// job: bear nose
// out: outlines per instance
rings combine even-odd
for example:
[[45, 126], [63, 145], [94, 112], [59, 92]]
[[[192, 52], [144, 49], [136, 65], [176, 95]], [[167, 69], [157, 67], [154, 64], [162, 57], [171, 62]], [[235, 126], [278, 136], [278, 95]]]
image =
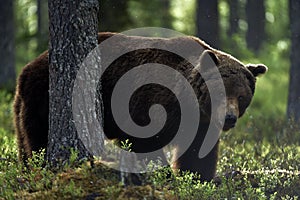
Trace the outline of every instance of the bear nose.
[[234, 125], [236, 123], [237, 119], [237, 117], [235, 115], [231, 114], [227, 114], [225, 117], [225, 124], [229, 124]]

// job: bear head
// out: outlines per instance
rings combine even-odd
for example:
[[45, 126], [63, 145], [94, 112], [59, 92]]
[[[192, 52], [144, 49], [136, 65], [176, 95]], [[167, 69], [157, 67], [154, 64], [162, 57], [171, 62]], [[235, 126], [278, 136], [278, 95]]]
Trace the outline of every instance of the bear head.
[[[225, 131], [227, 131], [235, 126], [237, 119], [244, 114], [252, 99], [255, 89], [256, 77], [267, 72], [268, 68], [262, 64], [248, 64], [246, 65], [230, 55], [214, 49], [206, 49], [201, 55], [198, 64], [195, 69], [198, 71], [193, 74], [198, 74], [198, 77], [194, 80], [200, 89], [201, 92], [198, 97], [203, 121], [207, 120], [212, 120], [216, 126]], [[216, 95], [218, 106], [215, 106], [215, 112], [212, 111], [211, 99], [212, 95]], [[213, 89], [209, 91], [209, 87]], [[200, 71], [201, 76], [199, 76], [199, 72]]]

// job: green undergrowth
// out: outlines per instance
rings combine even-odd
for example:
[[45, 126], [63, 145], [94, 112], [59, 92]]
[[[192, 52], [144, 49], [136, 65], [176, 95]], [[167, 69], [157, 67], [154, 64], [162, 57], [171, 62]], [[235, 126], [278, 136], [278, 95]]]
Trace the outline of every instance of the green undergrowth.
[[[177, 173], [170, 176], [170, 168], [165, 168], [144, 176], [144, 186], [125, 185], [120, 182], [119, 173], [113, 170], [98, 160], [93, 167], [88, 163], [77, 165], [71, 161], [58, 171], [54, 172], [42, 166], [44, 156], [43, 152], [35, 153], [29, 164], [29, 169], [22, 168], [17, 161], [17, 152], [15, 139], [13, 134], [6, 131], [2, 128], [0, 132], [1, 157], [0, 164], [0, 198], [9, 199], [297, 199], [300, 195], [300, 177], [299, 173], [300, 159], [300, 147], [298, 143], [290, 140], [288, 135], [283, 134], [277, 139], [270, 141], [254, 134], [259, 134], [259, 130], [251, 128], [252, 124], [245, 129], [238, 127], [234, 130], [222, 134], [217, 175], [215, 182], [199, 183], [197, 175], [189, 173], [181, 174]], [[71, 159], [76, 158], [76, 151]], [[286, 132], [291, 131], [287, 128]]]
[[[223, 148], [220, 158], [218, 170], [219, 178], [219, 182], [209, 182], [201, 183], [195, 179], [199, 176], [190, 173], [168, 176], [170, 169], [166, 168], [148, 175], [146, 185], [140, 186], [129, 185], [125, 187], [119, 180], [119, 174], [99, 162], [93, 167], [86, 163], [76, 167], [71, 165], [66, 166], [56, 173], [41, 167], [43, 154], [36, 154], [31, 161], [31, 166], [30, 171], [22, 171], [16, 162], [9, 160], [2, 160], [0, 168], [1, 198], [10, 199], [118, 199], [297, 199], [300, 195], [300, 180], [298, 168], [299, 164], [299, 147], [293, 146], [288, 146], [283, 149], [272, 146], [265, 144], [262, 145], [262, 154], [258, 155], [255, 151], [249, 154], [251, 148], [244, 144], [242, 145], [236, 145], [235, 148]], [[241, 173], [231, 176], [233, 170], [239, 170]], [[279, 157], [283, 154], [284, 158]]]

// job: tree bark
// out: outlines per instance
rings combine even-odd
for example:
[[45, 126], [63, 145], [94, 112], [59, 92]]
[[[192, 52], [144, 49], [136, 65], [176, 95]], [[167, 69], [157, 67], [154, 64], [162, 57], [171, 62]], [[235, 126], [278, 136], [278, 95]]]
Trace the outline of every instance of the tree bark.
[[77, 150], [79, 160], [89, 157], [90, 154], [79, 138], [75, 126], [72, 115], [72, 94], [75, 78], [80, 65], [89, 52], [97, 45], [97, 36], [98, 20], [97, 16], [99, 8], [98, 0], [49, 0], [49, 22], [50, 27], [49, 60], [50, 64], [49, 73], [49, 132], [47, 154], [47, 160], [53, 165], [62, 164], [68, 160], [70, 155], [70, 149]]
[[300, 8], [300, 1], [296, 0], [289, 0], [290, 23], [291, 33], [291, 54], [290, 61], [291, 59], [290, 76], [289, 90], [288, 101], [287, 114], [289, 119], [293, 119], [298, 122], [300, 122], [300, 86], [299, 88], [300, 82], [300, 47], [299, 49], [300, 43]]
[[219, 32], [219, 21], [218, 4], [218, 0], [209, 0], [211, 1], [203, 0], [198, 0], [197, 3], [197, 9], [196, 13], [197, 23], [197, 36], [202, 39], [213, 47], [218, 48], [220, 47]]
[[37, 9], [38, 27], [37, 37], [38, 39], [38, 47], [37, 47], [39, 52], [45, 51], [48, 47], [49, 30], [48, 15], [48, 3], [47, 5], [48, 0], [37, 0]]
[[237, 0], [228, 0], [230, 13], [229, 20], [229, 25], [228, 35], [231, 36], [237, 33], [238, 32], [239, 24], [238, 25], [239, 19], [239, 1]]
[[265, 7], [264, 0], [259, 0], [261, 1], [255, 0], [247, 0], [246, 7], [246, 16], [248, 25], [248, 29], [246, 35], [246, 37], [247, 47], [255, 52], [258, 52], [265, 38]]
[[10, 91], [13, 91], [15, 81], [16, 77], [15, 70], [15, 55], [14, 32], [14, 28], [13, 5], [13, 1], [11, 0], [2, 0], [0, 6], [0, 23], [1, 27], [0, 32], [0, 53], [1, 57], [0, 62], [0, 89], [6, 89]]

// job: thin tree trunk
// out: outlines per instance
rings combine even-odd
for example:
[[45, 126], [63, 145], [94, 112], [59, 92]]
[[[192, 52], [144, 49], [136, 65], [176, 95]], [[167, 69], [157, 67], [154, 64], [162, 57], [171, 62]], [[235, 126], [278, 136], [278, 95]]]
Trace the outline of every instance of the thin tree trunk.
[[[50, 27], [49, 60], [50, 64], [49, 75], [49, 132], [47, 154], [47, 158], [50, 163], [54, 165], [63, 163], [68, 160], [71, 148], [78, 151], [78, 159], [86, 158], [90, 156], [90, 152], [88, 152], [86, 147], [79, 138], [75, 126], [72, 115], [72, 93], [75, 79], [80, 65], [89, 52], [97, 45], [97, 35], [98, 21], [97, 14], [99, 8], [99, 4], [98, 0], [91, 0], [87, 1], [77, 0], [49, 0], [49, 13]], [[99, 146], [101, 146], [103, 141], [99, 141]], [[87, 121], [82, 122], [87, 124]], [[87, 138], [89, 136], [87, 131]]]
[[209, 0], [211, 1], [203, 0], [198, 0], [197, 3], [197, 12], [196, 10], [197, 16], [197, 36], [205, 41], [212, 46], [216, 48], [220, 48], [219, 31], [219, 21], [218, 4], [218, 0]]
[[38, 31], [37, 35], [38, 39], [38, 51], [40, 52], [46, 50], [48, 46], [49, 31], [48, 14], [48, 0], [37, 0], [37, 8], [38, 26]]
[[248, 29], [246, 35], [246, 39], [248, 48], [253, 50], [256, 52], [258, 52], [265, 38], [265, 9], [264, 0], [259, 0], [261, 1], [255, 0], [247, 0], [246, 7], [246, 16], [248, 24]]
[[124, 31], [130, 27], [131, 21], [130, 16], [128, 12], [128, 0], [121, 0], [123, 1], [115, 0], [104, 0], [102, 1], [102, 5], [100, 8], [99, 17], [101, 20], [101, 26], [100, 24], [99, 29], [100, 31], [104, 31], [117, 32]]
[[161, 0], [162, 8], [163, 11], [162, 14], [163, 15], [161, 21], [162, 19], [162, 27], [165, 28], [172, 28], [172, 17], [170, 13], [170, 0]]
[[15, 71], [15, 55], [14, 32], [14, 26], [13, 5], [13, 1], [11, 0], [2, 0], [0, 6], [0, 23], [1, 27], [0, 32], [0, 57], [1, 55], [0, 64], [0, 89], [6, 89], [10, 91], [13, 91], [16, 76]]
[[288, 103], [287, 114], [289, 119], [294, 119], [298, 122], [300, 122], [300, 86], [299, 88], [300, 82], [300, 47], [300, 12], [300, 1], [298, 0], [289, 0], [290, 21], [291, 35], [291, 55], [290, 60], [291, 58], [290, 79], [289, 88]]
[[229, 21], [230, 26], [228, 31], [228, 35], [231, 36], [234, 34], [236, 34], [238, 32], [239, 24], [238, 25], [239, 19], [239, 1], [237, 0], [230, 0], [228, 1], [229, 5], [230, 12]]

